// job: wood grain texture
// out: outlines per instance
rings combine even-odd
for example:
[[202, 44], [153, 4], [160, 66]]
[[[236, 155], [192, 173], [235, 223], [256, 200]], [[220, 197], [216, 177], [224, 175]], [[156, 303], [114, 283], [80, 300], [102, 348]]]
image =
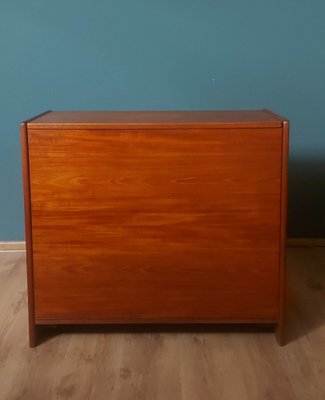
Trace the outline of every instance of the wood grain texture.
[[282, 130], [278, 128], [250, 129], [124, 130], [37, 130], [29, 128], [29, 142], [32, 206], [35, 291], [35, 314], [37, 323], [84, 321], [88, 322], [179, 321], [188, 322], [245, 321], [278, 321], [279, 306], [278, 291]]
[[289, 400], [325, 400], [324, 374], [325, 362], [325, 248], [288, 248], [287, 261], [287, 299], [287, 344], [284, 348], [277, 345], [272, 331], [254, 326], [193, 326], [174, 329], [163, 327], [124, 328], [103, 327], [49, 328], [41, 345], [34, 349], [28, 348], [26, 277], [25, 258], [22, 253], [0, 253], [0, 400], [7, 400], [135, 400], [216, 400], [262, 400], [266, 399]]
[[27, 124], [33, 120], [41, 117], [51, 112], [50, 111], [46, 111], [30, 119], [25, 121], [20, 124], [21, 153], [22, 161], [23, 190], [24, 198], [25, 235], [27, 259], [26, 261], [27, 265], [27, 276], [28, 298], [28, 306], [29, 314], [28, 312], [29, 324], [29, 341], [30, 347], [35, 347], [37, 343], [38, 330], [35, 323], [34, 280], [33, 257], [32, 221], [31, 210], [30, 175], [29, 162], [28, 135], [28, 131]]

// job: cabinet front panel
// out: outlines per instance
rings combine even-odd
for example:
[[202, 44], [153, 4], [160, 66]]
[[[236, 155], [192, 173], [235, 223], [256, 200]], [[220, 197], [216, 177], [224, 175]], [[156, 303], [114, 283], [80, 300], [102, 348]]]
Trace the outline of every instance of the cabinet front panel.
[[280, 201], [282, 134], [280, 129], [206, 129], [196, 130], [97, 131], [93, 130], [30, 130], [28, 135], [32, 215], [33, 254], [36, 321], [60, 320], [73, 322], [110, 321], [201, 321], [266, 319], [276, 320], [278, 311]]

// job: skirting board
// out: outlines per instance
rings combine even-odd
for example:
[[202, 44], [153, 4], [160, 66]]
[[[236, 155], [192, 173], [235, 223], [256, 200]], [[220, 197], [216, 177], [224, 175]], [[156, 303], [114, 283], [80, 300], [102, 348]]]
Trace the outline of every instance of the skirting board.
[[287, 241], [287, 247], [325, 247], [325, 238], [288, 238]]
[[[287, 247], [325, 247], [325, 238], [288, 238], [287, 241]], [[0, 241], [0, 250], [1, 252], [6, 251], [24, 251], [26, 250], [25, 241]]]
[[0, 242], [0, 251], [25, 251], [26, 249], [25, 241], [4, 241]]

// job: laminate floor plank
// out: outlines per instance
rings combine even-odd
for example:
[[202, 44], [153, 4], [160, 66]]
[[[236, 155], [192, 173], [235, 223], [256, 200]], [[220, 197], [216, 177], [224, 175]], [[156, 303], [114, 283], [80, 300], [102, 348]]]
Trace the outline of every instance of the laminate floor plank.
[[253, 326], [229, 326], [176, 328], [154, 327], [128, 329], [100, 327], [83, 327], [49, 328], [43, 343], [34, 349], [28, 347], [25, 253], [0, 252], [0, 400], [54, 400], [58, 399], [121, 400], [194, 400], [198, 399], [245, 400], [325, 400], [325, 248], [296, 248], [288, 249], [287, 264], [287, 346], [278, 347], [272, 330]]

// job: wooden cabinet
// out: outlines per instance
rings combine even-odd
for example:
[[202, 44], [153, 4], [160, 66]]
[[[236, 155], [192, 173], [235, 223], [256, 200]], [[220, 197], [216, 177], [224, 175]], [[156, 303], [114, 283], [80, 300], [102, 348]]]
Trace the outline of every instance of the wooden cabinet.
[[283, 343], [284, 268], [286, 225], [286, 180], [288, 141], [288, 121], [266, 110], [256, 111], [136, 112], [49, 112], [21, 124], [26, 227], [30, 337], [30, 346], [36, 346], [39, 327], [52, 324], [117, 323], [201, 323], [236, 322], [271, 323], [278, 327], [278, 342]]

